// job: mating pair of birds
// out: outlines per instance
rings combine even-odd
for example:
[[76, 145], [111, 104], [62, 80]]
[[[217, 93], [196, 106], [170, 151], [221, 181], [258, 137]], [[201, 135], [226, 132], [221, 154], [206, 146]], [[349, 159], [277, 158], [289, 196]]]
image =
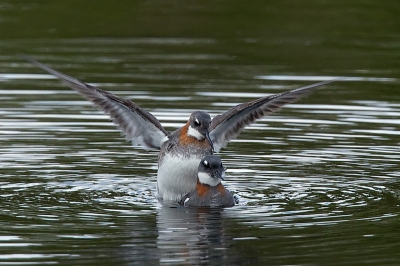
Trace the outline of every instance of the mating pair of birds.
[[218, 156], [213, 155], [214, 152], [219, 152], [221, 148], [226, 147], [229, 141], [237, 137], [245, 127], [262, 117], [275, 112], [285, 105], [296, 101], [324, 85], [336, 81], [337, 79], [328, 80], [293, 90], [243, 103], [236, 106], [212, 119], [208, 113], [201, 111], [193, 112], [184, 126], [172, 132], [168, 132], [153, 115], [128, 99], [124, 99], [59, 72], [40, 63], [29, 57], [25, 57], [28, 61], [47, 72], [55, 76], [95, 105], [101, 110], [110, 116], [113, 121], [133, 146], [140, 145], [147, 149], [159, 150], [157, 181], [157, 197], [162, 202], [177, 202], [185, 206], [198, 206], [227, 207], [235, 205], [235, 200], [231, 193], [224, 188], [220, 181], [224, 176], [225, 170]]

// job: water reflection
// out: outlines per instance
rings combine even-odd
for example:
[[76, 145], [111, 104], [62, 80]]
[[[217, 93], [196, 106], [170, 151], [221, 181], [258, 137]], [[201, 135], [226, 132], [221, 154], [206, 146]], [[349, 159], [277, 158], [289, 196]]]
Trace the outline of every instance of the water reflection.
[[160, 253], [160, 263], [187, 264], [207, 264], [211, 261], [215, 261], [224, 262], [227, 255], [226, 250], [232, 242], [225, 234], [226, 230], [224, 227], [223, 209], [213, 208], [194, 208], [172, 207], [164, 206], [157, 211], [157, 227], [158, 231], [157, 246]]

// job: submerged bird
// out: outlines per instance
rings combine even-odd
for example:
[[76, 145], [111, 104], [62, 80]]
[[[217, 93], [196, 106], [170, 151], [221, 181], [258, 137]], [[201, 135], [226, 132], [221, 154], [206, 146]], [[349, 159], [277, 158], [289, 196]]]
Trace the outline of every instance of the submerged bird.
[[217, 116], [212, 119], [208, 113], [201, 111], [193, 112], [184, 126], [172, 132], [168, 132], [153, 115], [130, 100], [121, 98], [110, 93], [66, 75], [44, 65], [26, 56], [25, 59], [40, 68], [55, 76], [70, 87], [92, 102], [101, 110], [110, 116], [113, 121], [125, 136], [127, 141], [131, 141], [133, 145], [141, 145], [147, 149], [159, 150], [159, 157], [157, 177], [157, 196], [160, 201], [178, 201], [187, 193], [196, 188], [198, 164], [206, 156], [220, 151], [221, 147], [226, 147], [229, 141], [237, 137], [246, 126], [267, 115], [276, 112], [283, 106], [296, 101], [310, 94], [321, 86], [339, 80], [335, 79], [325, 81], [282, 93], [268, 96], [240, 104]]
[[230, 207], [235, 205], [236, 201], [233, 195], [222, 185], [221, 180], [224, 180], [226, 168], [222, 164], [220, 156], [210, 155], [202, 159], [198, 167], [197, 180], [196, 188], [192, 191], [186, 194], [178, 203], [186, 207]]

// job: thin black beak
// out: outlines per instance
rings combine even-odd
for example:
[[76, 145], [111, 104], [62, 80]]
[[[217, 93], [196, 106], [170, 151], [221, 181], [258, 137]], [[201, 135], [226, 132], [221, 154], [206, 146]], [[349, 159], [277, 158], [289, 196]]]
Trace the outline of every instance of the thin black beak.
[[217, 171], [213, 173], [212, 176], [214, 178], [218, 178], [224, 181], [225, 180], [223, 176], [224, 176], [224, 171]]
[[224, 180], [224, 175], [227, 169], [224, 165], [223, 170], [220, 174], [219, 178], [224, 181], [225, 179]]
[[211, 147], [213, 152], [214, 152], [214, 147], [208, 131], [206, 131], [205, 136], [206, 139], [209, 143]]

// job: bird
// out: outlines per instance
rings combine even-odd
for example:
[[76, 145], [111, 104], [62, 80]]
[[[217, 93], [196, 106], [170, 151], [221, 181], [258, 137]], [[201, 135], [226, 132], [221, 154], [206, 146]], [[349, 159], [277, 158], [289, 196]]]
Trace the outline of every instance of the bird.
[[183, 197], [177, 204], [187, 207], [230, 207], [235, 206], [236, 200], [232, 194], [222, 185], [221, 180], [224, 180], [226, 168], [223, 165], [220, 157], [215, 155], [209, 155], [202, 159], [198, 166], [197, 181], [196, 188], [185, 195]]
[[236, 138], [246, 126], [265, 116], [276, 112], [284, 105], [295, 102], [301, 98], [307, 96], [324, 85], [340, 80], [340, 78], [335, 78], [292, 90], [273, 95], [270, 95], [236, 105], [227, 111], [212, 118], [206, 111], [194, 111], [190, 116], [186, 124], [172, 132], [166, 130], [155, 116], [129, 99], [124, 99], [113, 94], [57, 71], [39, 62], [28, 56], [22, 55], [27, 61], [53, 75], [82, 96], [93, 103], [96, 107], [108, 115], [127, 140], [132, 142], [133, 147], [139, 145], [148, 150], [159, 150], [158, 163], [156, 196], [161, 203], [165, 201], [178, 202], [186, 193], [196, 189], [198, 164], [205, 156], [212, 155], [226, 147], [229, 141]]

